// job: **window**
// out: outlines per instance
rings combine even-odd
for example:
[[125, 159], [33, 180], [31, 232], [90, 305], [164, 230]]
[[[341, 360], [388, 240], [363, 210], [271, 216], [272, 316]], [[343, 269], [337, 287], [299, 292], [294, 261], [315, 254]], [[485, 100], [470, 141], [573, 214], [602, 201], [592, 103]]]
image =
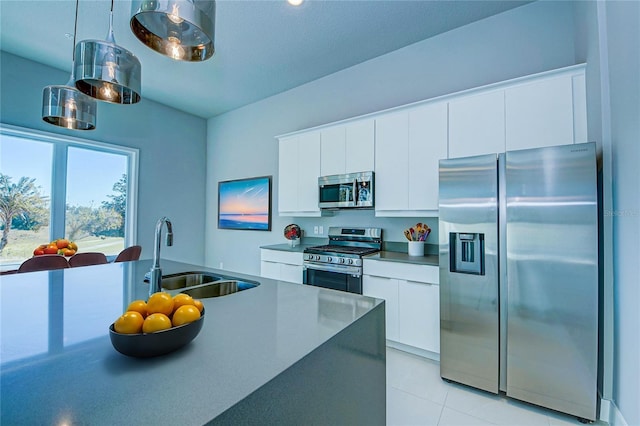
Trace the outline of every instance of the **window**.
[[116, 255], [125, 247], [134, 244], [137, 170], [137, 150], [110, 145], [87, 140], [50, 134], [7, 126], [0, 126], [0, 268], [12, 269], [31, 256], [37, 246], [64, 237], [77, 243], [79, 252], [99, 251], [108, 255]]

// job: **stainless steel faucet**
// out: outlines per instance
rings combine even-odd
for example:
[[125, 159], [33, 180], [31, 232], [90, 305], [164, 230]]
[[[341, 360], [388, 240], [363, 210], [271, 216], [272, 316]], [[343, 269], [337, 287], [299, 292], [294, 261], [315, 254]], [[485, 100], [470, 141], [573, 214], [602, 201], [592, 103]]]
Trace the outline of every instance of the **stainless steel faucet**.
[[149, 276], [149, 295], [161, 291], [162, 272], [160, 266], [160, 250], [161, 246], [160, 241], [163, 224], [166, 223], [167, 228], [166, 239], [166, 246], [172, 246], [173, 242], [173, 238], [172, 225], [170, 221], [167, 217], [161, 217], [156, 224], [155, 233], [155, 239], [154, 252], [153, 265], [148, 274]]

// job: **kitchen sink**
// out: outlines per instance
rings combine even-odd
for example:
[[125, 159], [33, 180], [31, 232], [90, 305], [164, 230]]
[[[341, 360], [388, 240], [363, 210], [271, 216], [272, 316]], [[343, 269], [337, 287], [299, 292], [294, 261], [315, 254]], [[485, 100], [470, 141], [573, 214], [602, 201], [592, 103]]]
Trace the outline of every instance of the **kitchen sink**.
[[197, 299], [216, 297], [224, 296], [244, 290], [253, 288], [258, 286], [258, 283], [252, 283], [244, 281], [234, 280], [223, 280], [214, 282], [196, 287], [183, 290], [182, 292], [191, 296]]
[[205, 272], [185, 272], [168, 275], [162, 277], [161, 284], [162, 288], [169, 290], [173, 290], [185, 288], [222, 280], [223, 278], [217, 275]]

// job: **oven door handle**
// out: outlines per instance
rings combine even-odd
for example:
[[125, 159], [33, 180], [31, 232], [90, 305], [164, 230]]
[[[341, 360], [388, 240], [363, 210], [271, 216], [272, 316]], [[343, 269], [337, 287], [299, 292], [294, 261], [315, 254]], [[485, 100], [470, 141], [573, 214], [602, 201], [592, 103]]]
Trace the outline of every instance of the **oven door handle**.
[[361, 276], [361, 268], [357, 267], [347, 266], [343, 266], [327, 264], [319, 264], [304, 262], [302, 266], [306, 269], [311, 269], [323, 271], [354, 275], [355, 276]]

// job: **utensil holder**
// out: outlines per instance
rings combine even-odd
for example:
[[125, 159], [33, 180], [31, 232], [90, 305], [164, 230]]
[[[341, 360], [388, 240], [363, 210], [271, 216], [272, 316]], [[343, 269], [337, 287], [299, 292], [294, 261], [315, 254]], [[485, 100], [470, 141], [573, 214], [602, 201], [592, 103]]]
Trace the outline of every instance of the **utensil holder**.
[[408, 244], [408, 252], [409, 256], [424, 256], [424, 242], [420, 241], [409, 241]]

